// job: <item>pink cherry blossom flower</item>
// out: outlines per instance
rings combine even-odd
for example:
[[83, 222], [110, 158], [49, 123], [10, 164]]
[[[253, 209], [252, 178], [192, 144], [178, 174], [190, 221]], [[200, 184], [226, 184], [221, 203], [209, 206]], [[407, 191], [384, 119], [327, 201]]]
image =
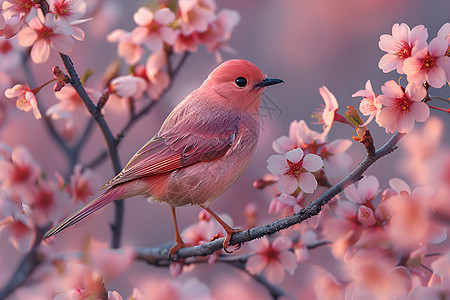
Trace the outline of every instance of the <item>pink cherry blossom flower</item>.
[[379, 191], [379, 184], [378, 180], [375, 176], [369, 175], [371, 176], [364, 176], [357, 184], [353, 184], [347, 187], [344, 191], [345, 197], [349, 200], [356, 204], [362, 204], [360, 205], [371, 203]]
[[167, 26], [175, 20], [175, 14], [167, 7], [159, 9], [154, 13], [146, 7], [141, 7], [134, 15], [134, 20], [138, 26], [132, 32], [134, 42], [138, 44], [143, 44], [152, 51], [156, 52], [162, 48], [164, 42], [172, 46], [179, 32]]
[[352, 144], [352, 140], [342, 139], [337, 139], [330, 143], [324, 144], [320, 150], [319, 156], [322, 157], [324, 164], [324, 170], [326, 175], [329, 180], [333, 181], [342, 179], [348, 172], [348, 168], [353, 161], [352, 157], [346, 152]]
[[392, 28], [392, 35], [384, 34], [380, 37], [379, 45], [380, 49], [388, 53], [383, 56], [378, 65], [381, 70], [386, 73], [396, 69], [399, 74], [404, 74], [403, 66], [404, 60], [411, 56], [413, 48], [419, 50], [426, 47], [426, 41], [428, 37], [427, 29], [422, 25], [416, 26], [411, 30], [407, 24], [404, 23], [400, 24], [394, 24]]
[[36, 11], [36, 9], [40, 5], [34, 2], [36, 1], [30, 0], [4, 0], [0, 10], [3, 10], [2, 15], [7, 19], [11, 17], [12, 16], [18, 16], [22, 18], [24, 18], [29, 15], [32, 11]]
[[58, 19], [66, 21], [68, 23], [78, 20], [85, 15], [87, 6], [85, 0], [50, 0], [50, 7], [52, 12], [55, 13]]
[[182, 300], [205, 300], [212, 299], [210, 293], [209, 287], [195, 278], [190, 278], [183, 283], [159, 277], [151, 278], [147, 278], [141, 279], [136, 288], [134, 288], [130, 299], [137, 300], [161, 299]]
[[361, 90], [353, 94], [352, 97], [363, 97], [359, 106], [360, 112], [365, 116], [369, 116], [369, 119], [362, 126], [367, 126], [371, 122], [374, 117], [378, 115], [381, 110], [382, 106], [377, 100], [377, 96], [374, 92], [370, 80], [366, 81], [365, 90]]
[[215, 17], [216, 6], [213, 0], [182, 0], [178, 1], [179, 9], [179, 13], [181, 17], [180, 28], [181, 26], [181, 33], [185, 35], [189, 35], [195, 32], [203, 32], [207, 30], [209, 24], [215, 20], [216, 16]]
[[48, 180], [46, 181], [40, 179], [38, 184], [30, 185], [22, 192], [22, 205], [24, 209], [33, 219], [35, 223], [41, 226], [47, 225], [50, 220], [57, 221], [60, 216], [59, 212], [63, 210], [62, 201], [57, 201], [57, 186], [56, 182]]
[[403, 68], [408, 80], [410, 83], [421, 84], [428, 82], [431, 87], [440, 88], [447, 82], [447, 73], [450, 69], [450, 63], [447, 57], [445, 57], [449, 42], [448, 40], [440, 37], [436, 37], [430, 42], [429, 46], [418, 50], [414, 48], [412, 53], [412, 57], [407, 58], [404, 62]]
[[2, 19], [3, 15], [0, 15], [1, 24], [2, 23], [3, 23], [0, 27], [0, 36], [4, 36], [6, 38], [4, 39], [9, 39], [15, 36], [22, 28], [26, 23], [25, 17], [13, 16], [10, 17], [6, 19]]
[[19, 44], [25, 47], [32, 46], [31, 55], [32, 60], [36, 63], [43, 63], [48, 60], [50, 53], [50, 47], [62, 53], [67, 54], [71, 53], [74, 48], [74, 42], [71, 36], [73, 32], [72, 28], [66, 23], [55, 20], [55, 16], [51, 14], [47, 14], [45, 18], [41, 15], [32, 19], [27, 26], [22, 29], [19, 34]]
[[234, 28], [240, 21], [240, 16], [238, 12], [233, 10], [227, 9], [222, 9], [217, 16], [216, 20], [209, 24], [208, 30], [202, 33], [198, 33], [198, 38], [200, 43], [205, 44], [209, 52], [214, 53], [217, 62], [223, 61], [221, 55], [219, 51], [223, 51], [231, 53], [235, 53], [233, 49], [229, 47], [227, 43], [231, 36], [232, 32]]
[[435, 243], [439, 243], [445, 240], [447, 236], [445, 227], [440, 226], [431, 220], [431, 215], [432, 211], [431, 204], [429, 200], [433, 193], [433, 188], [430, 186], [418, 187], [411, 191], [410, 187], [402, 180], [395, 178], [389, 181], [391, 188], [396, 191], [399, 195], [390, 197], [386, 202], [387, 208], [391, 216], [388, 231], [392, 241], [397, 245], [408, 249], [417, 247], [427, 242]]
[[120, 76], [115, 78], [110, 82], [109, 87], [109, 92], [114, 93], [121, 97], [128, 97], [141, 98], [144, 92], [147, 87], [147, 83], [142, 77], [130, 75]]
[[318, 148], [325, 144], [326, 133], [320, 133], [310, 129], [304, 120], [294, 121], [290, 124], [289, 137], [283, 136], [279, 138], [272, 143], [272, 146], [275, 152], [280, 154], [284, 154], [289, 151], [297, 148], [301, 148], [307, 153], [311, 153], [315, 154], [319, 153]]
[[22, 212], [20, 212], [8, 217], [0, 223], [0, 236], [2, 240], [11, 243], [15, 249], [22, 253], [27, 253], [31, 248], [33, 244], [36, 237], [36, 232], [33, 221], [30, 216]]
[[79, 201], [86, 203], [94, 193], [96, 190], [94, 187], [96, 182], [98, 178], [93, 173], [90, 169], [83, 170], [81, 164], [77, 164], [74, 168], [73, 173], [70, 177], [70, 192], [72, 196], [72, 200], [73, 204], [77, 203]]
[[293, 245], [294, 251], [296, 258], [299, 263], [305, 262], [308, 258], [309, 254], [308, 253], [308, 246], [317, 243], [317, 236], [316, 232], [312, 230], [308, 230], [302, 234], [297, 242]]
[[250, 244], [256, 253], [247, 260], [245, 267], [247, 271], [254, 275], [259, 274], [263, 274], [271, 283], [278, 284], [282, 282], [284, 278], [284, 272], [287, 271], [292, 275], [297, 267], [297, 263], [295, 255], [290, 249], [292, 246], [291, 240], [283, 236], [279, 236], [271, 243], [267, 237], [254, 241]]
[[139, 44], [134, 42], [132, 34], [122, 29], [117, 29], [107, 35], [107, 40], [110, 42], [118, 42], [118, 56], [124, 58], [127, 64], [133, 65], [139, 62], [143, 55], [143, 47]]
[[180, 33], [174, 43], [173, 48], [174, 53], [192, 52], [196, 52], [198, 49], [197, 43], [198, 45], [199, 41], [197, 33], [193, 33], [189, 35], [184, 35]]
[[339, 106], [337, 101], [334, 95], [330, 92], [326, 86], [323, 86], [319, 88], [319, 92], [323, 99], [325, 103], [321, 117], [322, 122], [324, 123], [325, 127], [330, 128], [333, 124], [334, 119], [335, 121], [335, 115], [337, 110]]
[[408, 133], [414, 128], [414, 121], [423, 122], [430, 116], [430, 108], [422, 101], [426, 95], [426, 91], [424, 87], [409, 83], [404, 92], [402, 89], [395, 81], [392, 80], [385, 83], [382, 88], [383, 95], [378, 96], [378, 102], [384, 105], [384, 106], [375, 121], [388, 132], [394, 133], [396, 131], [403, 133]]
[[17, 108], [23, 111], [27, 112], [32, 110], [35, 118], [40, 120], [41, 114], [38, 108], [37, 103], [36, 97], [34, 93], [27, 85], [17, 84], [12, 88], [8, 88], [5, 92], [5, 96], [8, 98], [13, 98], [17, 97], [16, 104]]
[[[447, 40], [449, 44], [445, 54], [446, 56], [450, 56], [450, 23], [445, 23], [440, 29], [438, 32], [437, 37], [443, 38]], [[447, 72], [447, 77], [450, 78], [450, 76]]]
[[16, 188], [19, 187], [27, 187], [30, 185], [34, 184], [41, 172], [41, 169], [38, 163], [36, 162], [26, 147], [19, 146], [12, 149], [11, 160], [0, 160], [0, 180], [2, 183], [2, 188], [4, 189], [12, 187]]
[[[71, 128], [80, 120], [84, 117], [89, 115], [84, 103], [74, 88], [69, 85], [65, 85], [59, 92], [55, 92], [55, 96], [60, 102], [52, 106], [47, 110], [46, 115], [51, 116], [51, 118], [55, 120], [62, 119], [66, 119], [66, 128]], [[99, 91], [86, 87], [86, 92], [94, 101], [100, 98], [101, 94]]]
[[276, 214], [282, 212], [286, 212], [286, 215], [291, 215], [300, 211], [302, 207], [300, 204], [304, 199], [304, 195], [301, 191], [297, 197], [283, 193], [277, 197], [273, 197], [268, 210], [269, 214]]
[[280, 177], [277, 186], [278, 190], [283, 193], [290, 194], [294, 193], [299, 188], [306, 193], [312, 193], [317, 187], [317, 182], [315, 176], [310, 172], [315, 172], [322, 168], [323, 162], [319, 156], [314, 154], [307, 154], [305, 157], [302, 148], [297, 148], [286, 153], [285, 156], [279, 155], [272, 155], [267, 161], [268, 164], [267, 169], [273, 174]]
[[364, 205], [361, 205], [358, 209], [358, 213], [357, 217], [359, 222], [363, 225], [366, 226], [371, 226], [375, 225], [376, 221], [375, 215], [374, 211], [370, 208]]
[[153, 100], [159, 99], [170, 84], [170, 77], [164, 69], [167, 65], [167, 59], [165, 51], [162, 50], [155, 53], [148, 57], [145, 67], [146, 80], [148, 80], [147, 89], [147, 93], [151, 96]]

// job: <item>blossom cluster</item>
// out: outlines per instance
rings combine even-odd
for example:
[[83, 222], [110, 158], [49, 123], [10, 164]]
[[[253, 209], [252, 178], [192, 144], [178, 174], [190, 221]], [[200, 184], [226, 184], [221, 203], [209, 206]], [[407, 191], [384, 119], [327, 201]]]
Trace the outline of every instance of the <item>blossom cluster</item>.
[[428, 94], [429, 87], [440, 89], [450, 80], [450, 23], [444, 24], [438, 32], [436, 37], [427, 44], [428, 32], [424, 25], [417, 25], [412, 29], [406, 24], [393, 24], [392, 35], [385, 34], [380, 37], [379, 48], [387, 53], [379, 60], [379, 68], [386, 73], [396, 70], [400, 74], [405, 74], [408, 82], [405, 88], [401, 86], [393, 80], [388, 81], [381, 87], [382, 95], [377, 95], [373, 90], [370, 80], [366, 84], [365, 89], [355, 93], [352, 97], [363, 97], [359, 107], [362, 114], [370, 117], [364, 125], [367, 125], [374, 117], [378, 125], [385, 128], [387, 132], [395, 132], [408, 133], [413, 129], [415, 121], [423, 122], [430, 117], [430, 108], [426, 102], [430, 101]]

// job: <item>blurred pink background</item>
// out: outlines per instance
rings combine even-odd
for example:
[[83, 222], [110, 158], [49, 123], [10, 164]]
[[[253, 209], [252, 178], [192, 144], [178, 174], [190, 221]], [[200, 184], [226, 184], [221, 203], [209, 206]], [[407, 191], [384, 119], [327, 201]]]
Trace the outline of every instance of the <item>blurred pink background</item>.
[[[398, 80], [399, 74], [392, 72], [385, 75], [377, 66], [383, 53], [378, 47], [379, 35], [390, 32], [394, 23], [406, 23], [411, 27], [423, 23], [428, 29], [430, 41], [444, 23], [449, 22], [450, 2], [446, 0], [400, 0], [396, 1], [380, 0], [320, 0], [316, 1], [298, 0], [268, 1], [264, 0], [234, 1], [217, 1], [218, 7], [238, 10], [242, 20], [235, 29], [229, 44], [236, 50], [235, 54], [223, 53], [224, 59], [237, 58], [248, 59], [260, 67], [268, 76], [285, 79], [285, 84], [267, 89], [266, 94], [281, 110], [265, 118], [257, 151], [248, 169], [235, 185], [211, 205], [215, 211], [231, 215], [237, 226], [245, 226], [243, 210], [247, 203], [257, 203], [260, 215], [265, 216], [270, 198], [266, 193], [252, 188], [252, 182], [266, 174], [266, 160], [273, 152], [271, 145], [275, 138], [288, 134], [290, 121], [304, 119], [310, 124], [314, 121], [310, 116], [322, 101], [317, 89], [325, 84], [336, 97], [340, 105], [339, 111], [343, 114], [347, 105], [359, 106], [359, 100], [350, 98], [353, 93], [363, 88], [366, 81], [370, 79], [376, 93], [381, 93], [380, 86], [387, 80]], [[191, 55], [176, 79], [171, 90], [162, 98], [149, 115], [141, 120], [126, 136], [119, 148], [122, 165], [150, 138], [154, 135], [167, 115], [184, 96], [197, 87], [217, 64], [213, 56], [201, 46], [199, 51]], [[132, 13], [147, 1], [106, 1], [113, 9], [106, 20], [93, 20], [95, 27], [85, 23], [86, 41], [76, 43], [76, 51], [71, 57], [79, 74], [92, 67], [94, 74], [86, 86], [100, 88], [101, 76], [108, 64], [116, 58], [116, 45], [105, 41], [106, 34], [117, 28], [133, 29]], [[7, 120], [0, 126], [0, 140], [12, 146], [26, 145], [50, 177], [57, 171], [66, 174], [68, 168], [64, 155], [47, 133], [42, 121], [35, 120], [31, 113], [22, 113], [9, 104]], [[169, 207], [161, 204], [148, 204], [144, 199], [126, 200], [125, 220], [121, 245], [144, 247], [157, 246], [173, 240], [173, 228]], [[90, 235], [97, 240], [109, 243], [111, 231], [109, 227], [113, 214], [113, 204], [56, 237], [59, 250], [79, 249], [83, 236]], [[130, 281], [145, 275], [161, 274], [170, 277], [168, 269], [134, 263], [130, 270], [112, 282], [106, 283], [109, 290], [118, 290], [125, 297], [131, 294]], [[399, 175], [393, 167], [402, 151], [397, 151], [369, 169], [367, 173], [378, 176], [382, 188], [386, 187], [388, 178]], [[220, 286], [222, 276], [233, 276], [232, 268], [220, 265], [212, 267], [204, 265], [197, 267], [195, 273], [202, 281], [213, 286]], [[300, 284], [305, 285], [308, 272], [310, 265], [300, 265], [294, 276], [287, 275], [282, 285], [297, 297], [305, 293]], [[88, 162], [106, 147], [100, 131], [96, 128], [81, 157], [82, 164]], [[49, 61], [42, 65], [32, 67], [39, 84], [51, 78], [51, 66], [62, 64], [55, 52]], [[127, 115], [106, 105], [107, 119], [114, 133], [118, 131], [127, 120]], [[179, 224], [182, 229], [196, 222], [199, 208], [189, 207], [178, 209]], [[324, 249], [312, 250], [310, 262], [325, 266], [334, 258]], [[114, 175], [108, 159], [95, 172], [99, 175], [98, 187]], [[355, 132], [336, 123], [328, 139], [350, 138]], [[20, 256], [9, 244], [0, 246], [1, 261], [19, 260]], [[376, 147], [381, 146], [389, 136], [373, 123], [369, 128], [374, 136]], [[48, 88], [37, 96], [46, 108], [57, 102]], [[350, 150], [355, 162], [361, 161], [365, 154], [363, 147], [354, 143]], [[449, 98], [450, 93], [448, 85], [433, 94]], [[434, 115], [444, 118], [447, 128], [450, 124], [449, 116], [442, 112], [432, 111]], [[250, 287], [260, 290], [263, 298], [269, 295], [256, 283], [249, 280]], [[0, 287], [12, 269], [0, 271]], [[22, 70], [16, 70], [14, 78], [23, 78]], [[320, 125], [311, 125], [316, 130], [320, 130]], [[271, 222], [269, 217], [259, 222]], [[192, 276], [187, 272], [181, 278]], [[450, 139], [447, 134], [446, 145]]]

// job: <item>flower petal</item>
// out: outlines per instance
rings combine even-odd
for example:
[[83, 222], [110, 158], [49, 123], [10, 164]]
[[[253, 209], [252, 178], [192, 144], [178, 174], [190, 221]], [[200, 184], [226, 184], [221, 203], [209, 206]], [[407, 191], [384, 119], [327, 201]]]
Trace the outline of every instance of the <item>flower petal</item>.
[[306, 193], [313, 193], [314, 191], [317, 187], [317, 182], [315, 176], [308, 172], [303, 172], [305, 173], [301, 173], [299, 177], [299, 183], [298, 183], [301, 190]]
[[309, 154], [304, 157], [302, 166], [308, 171], [311, 172], [315, 172], [322, 168], [323, 166], [323, 162], [320, 156], [313, 154]]

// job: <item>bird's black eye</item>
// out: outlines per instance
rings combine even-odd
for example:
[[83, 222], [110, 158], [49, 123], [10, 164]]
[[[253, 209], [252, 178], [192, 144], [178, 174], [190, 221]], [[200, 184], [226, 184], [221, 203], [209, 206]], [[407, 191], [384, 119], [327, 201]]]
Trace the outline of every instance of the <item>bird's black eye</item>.
[[247, 79], [244, 77], [239, 77], [235, 79], [235, 82], [237, 86], [242, 87], [246, 86], [247, 84]]

